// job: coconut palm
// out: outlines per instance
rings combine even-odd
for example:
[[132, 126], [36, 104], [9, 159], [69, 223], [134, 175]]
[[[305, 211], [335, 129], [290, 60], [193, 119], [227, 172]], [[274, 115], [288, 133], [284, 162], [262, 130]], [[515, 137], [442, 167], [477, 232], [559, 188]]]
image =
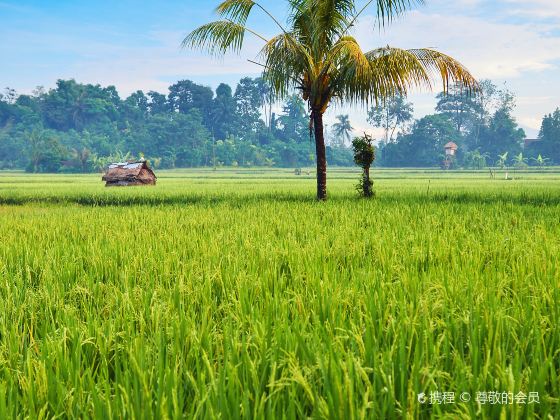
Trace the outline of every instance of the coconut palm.
[[[288, 7], [288, 18], [283, 24], [256, 0], [225, 0], [219, 4], [216, 10], [221, 19], [197, 28], [184, 39], [183, 46], [205, 50], [212, 54], [222, 55], [229, 51], [241, 51], [246, 34], [251, 34], [263, 42], [258, 64], [262, 66], [264, 79], [268, 82], [277, 98], [283, 98], [294, 89], [299, 89], [310, 110], [311, 125], [315, 136], [317, 176], [317, 199], [326, 200], [326, 155], [324, 135], [323, 115], [333, 101], [346, 102], [351, 104], [375, 102], [398, 95], [406, 95], [411, 88], [418, 87], [431, 88], [434, 75], [441, 77], [445, 91], [449, 83], [460, 82], [469, 89], [477, 87], [477, 81], [462, 64], [450, 57], [432, 49], [418, 49], [406, 50], [387, 46], [364, 52], [351, 32], [361, 15], [370, 7], [376, 8], [377, 23], [384, 26], [396, 17], [423, 0], [365, 0], [363, 7], [358, 7], [356, 0], [285, 0]], [[263, 12], [279, 30], [279, 34], [269, 37], [260, 34], [247, 26], [247, 18], [256, 10]]]
[[83, 147], [81, 148], [74, 148], [71, 150], [73, 159], [78, 163], [79, 163], [81, 171], [85, 173], [87, 170], [88, 163], [91, 159], [91, 152], [87, 147]]
[[39, 170], [39, 166], [40, 162], [44, 155], [47, 139], [47, 132], [41, 128], [37, 127], [30, 132], [26, 132], [26, 137], [28, 144], [33, 171], [36, 174]]
[[335, 136], [340, 140], [339, 144], [343, 145], [348, 142], [352, 139], [352, 134], [353, 128], [351, 125], [348, 115], [339, 115], [336, 117], [338, 121], [332, 126]]

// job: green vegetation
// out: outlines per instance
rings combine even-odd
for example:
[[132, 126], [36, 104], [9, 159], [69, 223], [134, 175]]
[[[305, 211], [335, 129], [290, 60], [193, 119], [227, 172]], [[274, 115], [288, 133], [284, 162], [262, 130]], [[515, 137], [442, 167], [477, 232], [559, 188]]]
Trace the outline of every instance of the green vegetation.
[[370, 170], [375, 158], [375, 148], [372, 138], [365, 133], [364, 136], [355, 138], [352, 143], [354, 152], [354, 160], [356, 164], [362, 168], [362, 175], [359, 182], [356, 187], [357, 191], [364, 197], [369, 198], [374, 196], [373, 183], [370, 176]]
[[[32, 175], [1, 173], [0, 183], [0, 418], [183, 418], [323, 417], [338, 418], [473, 418], [560, 418], [560, 368], [560, 172], [552, 167], [542, 172], [520, 171], [516, 181], [505, 181], [501, 173], [492, 181], [487, 172], [373, 171], [377, 200], [361, 200], [353, 190], [360, 169], [332, 171], [328, 202], [318, 203], [311, 199], [315, 186], [314, 174], [294, 176], [292, 170], [237, 170], [160, 171], [157, 187], [106, 189], [96, 175]], [[539, 392], [540, 404], [478, 405], [473, 401], [476, 391]], [[419, 404], [417, 393], [435, 391], [472, 392], [472, 402], [443, 405]]]
[[[32, 95], [18, 95], [9, 89], [5, 95], [0, 94], [0, 169], [25, 169], [30, 172], [74, 173], [101, 171], [109, 162], [146, 157], [156, 169], [223, 166], [298, 167], [315, 165], [315, 146], [309, 131], [309, 114], [302, 99], [295, 94], [286, 99], [279, 114], [271, 112], [268, 87], [262, 79], [243, 78], [234, 91], [223, 83], [215, 91], [187, 80], [180, 81], [170, 86], [168, 95], [137, 92], [122, 101], [114, 88], [80, 84], [73, 81], [59, 81], [56, 88], [49, 91], [38, 90]], [[371, 125], [386, 131], [379, 144], [376, 167], [439, 167], [444, 159], [443, 146], [451, 140], [460, 146], [453, 167], [477, 169], [492, 167], [519, 166], [515, 159], [521, 152], [528, 165], [542, 167], [560, 163], [560, 110], [545, 117], [538, 139], [523, 147], [523, 134], [512, 115], [515, 100], [509, 92], [501, 91], [489, 81], [482, 81], [484, 95], [468, 96], [459, 85], [452, 86], [448, 95], [439, 94], [435, 113], [415, 121], [412, 117], [412, 105], [399, 96], [371, 108], [368, 114]], [[338, 115], [326, 134], [326, 157], [330, 166], [349, 166], [353, 163], [351, 145], [352, 125], [347, 115]]]
[[[538, 158], [542, 159], [541, 154], [548, 157], [556, 162], [560, 162], [560, 108], [557, 108], [554, 112], [544, 117], [539, 135], [540, 142], [533, 145], [534, 153], [532, 154], [539, 154]], [[542, 167], [542, 161], [536, 163]]]
[[[308, 166], [314, 163], [314, 147], [309, 130], [309, 115], [301, 98], [294, 96], [287, 98], [279, 115], [272, 113], [269, 90], [262, 79], [242, 78], [233, 92], [230, 86], [222, 83], [214, 90], [185, 79], [172, 84], [167, 95], [156, 92], [136, 92], [122, 100], [114, 86], [84, 85], [71, 80], [58, 80], [56, 88], [47, 91], [38, 88], [32, 95], [20, 95], [8, 89], [4, 95], [0, 94], [0, 169], [25, 169], [29, 172], [94, 172], [104, 168], [108, 162], [144, 156], [158, 168], [230, 166], [266, 166], [289, 167]], [[352, 151], [343, 145], [331, 145], [328, 150], [330, 164], [352, 165]]]
[[[379, 106], [371, 109], [369, 113], [369, 120], [374, 126], [385, 129], [385, 138], [379, 145], [379, 165], [387, 167], [430, 167], [445, 166], [444, 145], [451, 141], [458, 145], [458, 151], [452, 163], [453, 168], [481, 169], [490, 166], [503, 166], [516, 163], [513, 158], [523, 151], [536, 159], [540, 149], [546, 150], [546, 156], [554, 156], [550, 152], [551, 146], [558, 140], [557, 131], [548, 136], [539, 135], [540, 141], [524, 146], [525, 133], [518, 125], [513, 115], [516, 104], [515, 96], [507, 89], [499, 89], [489, 80], [483, 80], [480, 84], [480, 91], [473, 95], [460, 82], [450, 87], [449, 92], [437, 94], [436, 114], [427, 115], [416, 121], [412, 120], [412, 104], [408, 103], [401, 97], [394, 98]], [[534, 161], [536, 165], [544, 166], [547, 161]], [[504, 160], [500, 157], [505, 154], [511, 158]]]
[[[451, 83], [459, 83], [470, 91], [476, 90], [478, 83], [465, 67], [450, 56], [431, 49], [404, 49], [384, 46], [365, 52], [351, 32], [369, 7], [376, 17], [375, 25], [385, 26], [424, 0], [370, 0], [363, 5], [354, 0], [333, 1], [293, 0], [285, 1], [289, 16], [284, 20], [275, 18], [262, 4], [251, 0], [222, 0], [215, 9], [220, 19], [201, 26], [190, 33], [183, 42], [184, 46], [202, 49], [214, 55], [222, 55], [229, 51], [241, 52], [246, 36], [254, 36], [262, 45], [259, 56], [263, 79], [267, 82], [275, 98], [283, 99], [298, 89], [310, 112], [316, 152], [317, 198], [324, 201], [327, 197], [327, 158], [323, 116], [329, 106], [336, 102], [349, 104], [379, 102], [398, 95], [406, 95], [411, 89], [421, 87], [432, 88], [433, 78], [441, 79], [444, 89]], [[248, 27], [248, 18], [252, 15], [258, 11], [279, 31], [277, 35], [270, 37], [263, 36]]]

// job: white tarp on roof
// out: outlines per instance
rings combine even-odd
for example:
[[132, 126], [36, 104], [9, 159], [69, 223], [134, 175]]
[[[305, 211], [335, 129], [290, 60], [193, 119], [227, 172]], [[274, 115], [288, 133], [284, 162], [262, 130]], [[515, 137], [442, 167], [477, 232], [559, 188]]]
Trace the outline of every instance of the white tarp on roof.
[[121, 168], [122, 169], [138, 169], [142, 167], [143, 163], [144, 162], [133, 162], [131, 163], [127, 162], [123, 162], [121, 163], [114, 163], [109, 165], [109, 169]]

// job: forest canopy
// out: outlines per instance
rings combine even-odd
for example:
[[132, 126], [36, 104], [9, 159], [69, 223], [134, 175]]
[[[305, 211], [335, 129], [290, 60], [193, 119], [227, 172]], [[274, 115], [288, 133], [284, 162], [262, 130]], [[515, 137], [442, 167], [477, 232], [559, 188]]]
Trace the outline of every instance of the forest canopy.
[[[31, 95], [19, 95], [12, 89], [6, 89], [0, 96], [0, 169], [24, 169], [30, 172], [90, 172], [103, 170], [109, 162], [145, 157], [157, 168], [172, 168], [214, 166], [270, 166], [295, 168], [315, 165], [314, 146], [310, 131], [309, 114], [304, 101], [297, 95], [289, 96], [277, 113], [278, 105], [270, 99], [270, 90], [261, 78], [247, 78], [240, 79], [235, 89], [223, 83], [214, 90], [187, 80], [178, 81], [169, 87], [167, 94], [138, 91], [122, 100], [115, 87], [79, 83], [73, 80], [59, 80], [54, 89], [37, 88]], [[451, 141], [460, 146], [453, 167], [479, 169], [493, 165], [539, 165], [560, 164], [560, 109], [545, 116], [538, 139], [524, 147], [525, 134], [512, 115], [515, 105], [515, 96], [506, 90], [500, 90], [491, 81], [482, 81], [482, 91], [476, 96], [466, 94], [459, 85], [453, 86], [447, 94], [438, 93], [436, 111], [415, 121], [413, 104], [402, 97], [391, 98], [368, 111], [368, 120], [372, 127], [385, 134], [378, 136], [376, 165], [387, 167], [439, 167], [444, 159], [444, 145]], [[327, 149], [328, 165], [353, 166], [353, 156], [350, 146], [355, 133], [347, 115], [339, 115], [331, 128]]]
[[[273, 114], [268, 91], [261, 79], [244, 78], [238, 84], [234, 92], [228, 84], [220, 84], [216, 91], [188, 80], [182, 80], [170, 86], [168, 94], [138, 91], [122, 100], [115, 87], [77, 83], [73, 80], [59, 80], [54, 88], [47, 91], [40, 87], [30, 95], [20, 95], [8, 88], [0, 98], [0, 169], [25, 169], [32, 172], [84, 172], [100, 170], [110, 161], [144, 157], [160, 168], [212, 166], [273, 166], [296, 167], [314, 164], [313, 145], [309, 130], [309, 117], [303, 101], [297, 96], [288, 97], [279, 115]], [[353, 156], [347, 146], [329, 148], [329, 156], [334, 164], [351, 165]]]

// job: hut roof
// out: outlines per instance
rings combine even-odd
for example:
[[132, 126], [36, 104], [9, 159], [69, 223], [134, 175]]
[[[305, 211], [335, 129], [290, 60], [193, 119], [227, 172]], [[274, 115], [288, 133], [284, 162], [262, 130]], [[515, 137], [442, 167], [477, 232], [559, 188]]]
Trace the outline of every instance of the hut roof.
[[534, 143], [539, 142], [542, 140], [539, 138], [525, 138], [524, 141], [524, 146], [527, 147]]
[[450, 149], [457, 150], [458, 148], [457, 144], [456, 144], [453, 142], [449, 142], [443, 147], [446, 149]]
[[112, 182], [123, 180], [131, 179], [135, 178], [139, 176], [144, 169], [151, 175], [156, 178], [154, 173], [148, 166], [146, 161], [132, 161], [130, 162], [125, 162], [113, 163], [109, 165], [107, 171], [103, 177], [103, 181]]

